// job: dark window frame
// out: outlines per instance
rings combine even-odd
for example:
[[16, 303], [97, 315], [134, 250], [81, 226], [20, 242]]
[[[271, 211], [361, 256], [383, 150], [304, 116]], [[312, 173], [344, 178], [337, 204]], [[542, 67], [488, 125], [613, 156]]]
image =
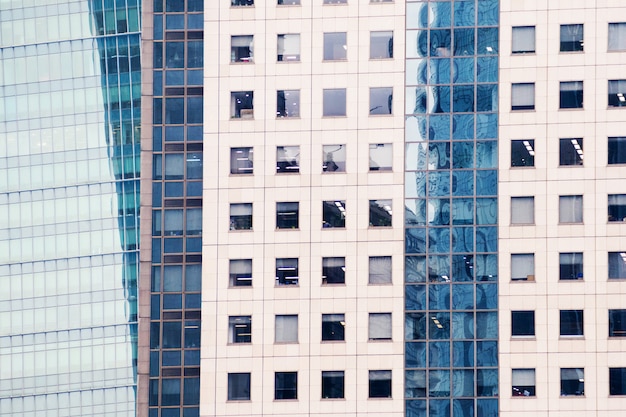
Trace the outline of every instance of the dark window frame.
[[511, 336], [528, 337], [535, 337], [535, 310], [515, 310], [511, 312]]
[[322, 371], [322, 375], [321, 392], [322, 399], [341, 399], [345, 398], [345, 371]]
[[584, 310], [559, 310], [560, 320], [559, 322], [560, 326], [560, 331], [559, 335], [562, 337], [580, 337], [584, 336]]
[[339, 313], [332, 314], [322, 314], [321, 337], [322, 342], [329, 342], [327, 341], [336, 342], [345, 341], [345, 314]]
[[274, 399], [277, 400], [297, 400], [298, 396], [297, 394], [298, 390], [298, 372], [275, 372]]

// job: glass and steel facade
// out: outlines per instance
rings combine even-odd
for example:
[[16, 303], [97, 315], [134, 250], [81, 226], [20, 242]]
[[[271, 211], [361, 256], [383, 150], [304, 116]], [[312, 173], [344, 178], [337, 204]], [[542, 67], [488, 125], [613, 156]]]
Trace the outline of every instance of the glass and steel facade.
[[136, 387], [139, 170], [140, 71], [140, 2], [132, 0], [110, 1], [4, 1], [0, 2], [0, 222], [0, 414], [18, 417], [39, 415], [134, 416]]
[[443, 416], [466, 417], [474, 416], [493, 417], [498, 415], [497, 211], [498, 55], [499, 4], [497, 0], [406, 1], [406, 61], [405, 250], [405, 410], [408, 417]]

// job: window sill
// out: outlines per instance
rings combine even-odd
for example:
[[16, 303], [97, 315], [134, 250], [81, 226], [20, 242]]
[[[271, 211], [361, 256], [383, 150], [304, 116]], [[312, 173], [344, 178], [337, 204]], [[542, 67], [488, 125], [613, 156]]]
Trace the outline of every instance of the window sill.
[[302, 118], [299, 116], [277, 116], [276, 119], [277, 120], [294, 119], [299, 120]]
[[526, 341], [536, 341], [536, 335], [512, 335], [511, 338], [512, 341], [521, 341], [519, 340]]
[[381, 338], [379, 339], [368, 339], [368, 342], [373, 343], [386, 343], [393, 342], [392, 338]]
[[382, 61], [392, 61], [395, 59], [392, 57], [370, 57], [369, 60], [372, 61], [377, 61], [375, 62]]
[[574, 398], [585, 398], [585, 395], [583, 394], [560, 394], [560, 398], [565, 398], [569, 399]]
[[325, 119], [336, 119], [347, 118], [347, 115], [323, 115], [322, 118]]
[[537, 55], [536, 51], [522, 51], [516, 52], [512, 51], [511, 54], [511, 56], [535, 56]]
[[230, 61], [230, 64], [233, 65], [247, 65], [254, 64], [254, 61], [250, 60], [248, 61]]
[[536, 112], [536, 110], [533, 106], [533, 108], [523, 108], [517, 109], [511, 108], [511, 112], [515, 113], [530, 112]]
[[569, 340], [573, 339], [580, 340], [584, 340], [586, 336], [582, 335], [559, 335], [559, 340]]
[[564, 107], [559, 107], [558, 111], [581, 111], [585, 110], [584, 107], [570, 107], [562, 108]]
[[347, 342], [344, 340], [322, 340], [321, 343], [324, 344], [337, 344], [341, 343], [345, 344]]

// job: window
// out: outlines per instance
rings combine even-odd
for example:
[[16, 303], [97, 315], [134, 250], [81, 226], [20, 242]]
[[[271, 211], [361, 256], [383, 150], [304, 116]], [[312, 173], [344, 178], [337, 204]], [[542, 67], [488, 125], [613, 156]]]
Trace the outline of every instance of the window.
[[276, 4], [281, 5], [300, 5], [300, 0], [276, 0], [279, 2]]
[[512, 336], [535, 336], [535, 311], [511, 311], [511, 332]]
[[346, 116], [346, 89], [323, 89], [323, 117], [335, 117]]
[[625, 98], [626, 90], [626, 80], [608, 80], [608, 107], [622, 107], [626, 106], [626, 96]]
[[300, 150], [300, 146], [276, 146], [276, 162], [277, 160], [276, 171], [278, 173], [299, 173]]
[[583, 160], [584, 156], [583, 151], [583, 138], [567, 138], [565, 139], [560, 139], [559, 144], [560, 148], [559, 159], [560, 166], [583, 165]]
[[570, 24], [566, 25], [560, 25], [560, 52], [570, 52], [583, 51], [584, 48], [583, 26], [582, 24]]
[[570, 81], [568, 82], [560, 82], [560, 109], [577, 108], [583, 108], [583, 81]]
[[392, 109], [393, 87], [378, 87], [376, 88], [370, 88], [370, 102], [369, 115], [387, 115], [392, 114]]
[[253, 174], [253, 147], [243, 147], [241, 148], [231, 148], [230, 157], [230, 173], [235, 175], [246, 174]]
[[534, 158], [535, 154], [534, 147], [534, 140], [511, 140], [511, 167], [534, 167]]
[[254, 0], [231, 0], [231, 6], [253, 6], [254, 4]]
[[619, 23], [609, 23], [608, 34], [608, 51], [622, 51], [626, 50], [626, 22], [621, 22]]
[[626, 194], [609, 194], [608, 197], [608, 222], [626, 222]]
[[560, 310], [560, 336], [584, 336], [583, 317], [583, 310]]
[[560, 372], [561, 376], [561, 396], [584, 396], [584, 368], [561, 368]]
[[239, 203], [235, 204], [230, 204], [230, 230], [252, 230], [252, 203]]
[[511, 281], [534, 281], [535, 277], [534, 254], [530, 253], [528, 254], [511, 254]]
[[251, 343], [251, 316], [230, 316], [229, 319], [229, 343], [237, 344], [240, 343]]
[[559, 253], [559, 280], [583, 280], [583, 253]]
[[373, 285], [388, 284], [392, 283], [392, 256], [374, 256], [369, 258], [369, 276], [368, 283]]
[[322, 285], [333, 284], [345, 284], [345, 257], [329, 257], [322, 259]]
[[626, 137], [608, 137], [608, 165], [617, 164], [626, 164]]
[[278, 202], [276, 205], [276, 229], [299, 229], [299, 202]]
[[[300, 34], [279, 34], [277, 38], [277, 61], [282, 62], [295, 62], [300, 61]], [[300, 0], [284, 0], [287, 1], [297, 1], [297, 3], [289, 3], [292, 4], [300, 4]]]
[[280, 400], [297, 399], [297, 372], [275, 372], [275, 400]]
[[277, 117], [281, 118], [286, 117], [300, 117], [300, 90], [277, 90]]
[[343, 60], [347, 59], [347, 32], [333, 32], [329, 33], [323, 33], [324, 42], [323, 51], [324, 56], [323, 57], [324, 61]]
[[231, 62], [236, 63], [249, 63], [253, 62], [253, 35], [244, 35], [242, 36], [231, 36]]
[[250, 373], [228, 373], [228, 401], [239, 401], [250, 400]]
[[512, 84], [511, 90], [512, 104], [512, 111], [521, 110], [535, 110], [535, 83], [518, 83], [516, 84]]
[[573, 196], [559, 196], [559, 223], [583, 223], [583, 195], [575, 195]]
[[514, 54], [535, 53], [535, 26], [521, 26], [517, 27], [512, 27], [512, 53]]
[[392, 398], [392, 393], [391, 388], [392, 372], [391, 370], [369, 370], [369, 398]]
[[298, 343], [298, 315], [275, 315], [275, 343]]
[[534, 197], [511, 197], [511, 224], [534, 224]]
[[298, 258], [276, 258], [276, 286], [291, 285], [298, 285], [299, 278], [298, 275]]
[[393, 155], [392, 148], [392, 144], [388, 143], [381, 144], [369, 144], [369, 171], [388, 171], [392, 170]]
[[535, 396], [535, 369], [512, 369], [512, 396]]
[[335, 201], [323, 201], [323, 219], [322, 228], [345, 228], [345, 224], [346, 206], [344, 200], [339, 200]]
[[322, 314], [322, 341], [345, 341], [345, 314]]
[[323, 145], [322, 148], [323, 156], [322, 154], [323, 163], [322, 168], [324, 172], [345, 172], [346, 168], [346, 145]]
[[393, 31], [374, 31], [370, 33], [370, 59], [389, 59], [393, 58]]
[[369, 341], [380, 340], [392, 340], [392, 313], [369, 313]]
[[236, 259], [230, 260], [229, 269], [229, 285], [232, 287], [247, 287], [252, 286], [252, 259]]
[[231, 118], [240, 119], [254, 119], [253, 102], [253, 91], [243, 91], [241, 92], [231, 92]]
[[370, 205], [369, 216], [369, 225], [372, 227], [388, 227], [392, 226], [392, 200], [370, 200], [369, 205]]
[[626, 337], [626, 309], [612, 309], [608, 311], [609, 321], [609, 337]]
[[609, 395], [626, 395], [626, 368], [609, 368]]
[[608, 265], [609, 263], [608, 271], [608, 275], [609, 279], [626, 279], [626, 252], [608, 252]]
[[322, 399], [337, 399], [344, 398], [344, 371], [322, 371]]

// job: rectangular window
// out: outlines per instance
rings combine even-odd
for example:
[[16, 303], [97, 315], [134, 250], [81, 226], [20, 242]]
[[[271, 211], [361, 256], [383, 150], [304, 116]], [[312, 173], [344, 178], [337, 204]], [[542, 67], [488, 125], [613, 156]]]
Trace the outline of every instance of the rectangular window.
[[230, 230], [252, 230], [253, 221], [252, 212], [252, 203], [240, 203], [236, 204], [230, 204]]
[[235, 7], [236, 6], [253, 6], [254, 4], [254, 0], [231, 0], [231, 6]]
[[323, 40], [324, 43], [323, 48], [323, 57], [324, 61], [341, 60], [347, 60], [347, 32], [332, 32], [330, 33], [323, 33]]
[[276, 229], [299, 229], [299, 202], [276, 202]]
[[368, 283], [373, 285], [390, 284], [392, 283], [392, 256], [374, 256], [369, 258], [369, 274]]
[[559, 196], [559, 223], [583, 223], [583, 195], [574, 195], [572, 196]]
[[560, 310], [560, 336], [584, 336], [584, 331], [583, 310]]
[[337, 399], [344, 398], [344, 371], [322, 371], [322, 399]]
[[534, 253], [528, 254], [511, 254], [511, 277], [512, 281], [535, 281], [535, 276]]
[[369, 370], [369, 398], [392, 398], [392, 370]]
[[626, 137], [608, 137], [608, 165], [619, 164], [626, 164]]
[[276, 173], [299, 173], [300, 150], [300, 146], [276, 146]]
[[609, 368], [609, 395], [626, 395], [626, 368], [621, 367], [619, 368]]
[[584, 156], [583, 151], [583, 138], [566, 138], [559, 140], [559, 162], [560, 166], [583, 165], [583, 160]]
[[608, 222], [626, 222], [626, 194], [608, 194]]
[[392, 227], [392, 200], [370, 200], [369, 205], [370, 205], [369, 216], [369, 223], [370, 227]]
[[392, 313], [369, 313], [369, 341], [380, 340], [392, 340]]
[[370, 34], [370, 59], [389, 59], [393, 58], [393, 31], [371, 31]]
[[[277, 38], [277, 61], [282, 62], [295, 62], [300, 61], [300, 34], [279, 34]], [[299, 0], [296, 3], [289, 3], [292, 4], [300, 4]], [[287, 1], [295, 1], [297, 0], [284, 0]]]
[[322, 341], [345, 341], [345, 314], [322, 314]]
[[241, 148], [231, 148], [230, 155], [230, 173], [235, 175], [248, 174], [253, 174], [253, 147], [243, 147]]
[[229, 319], [229, 343], [237, 344], [242, 343], [251, 343], [251, 316], [230, 316]]
[[561, 368], [560, 372], [561, 376], [561, 396], [584, 396], [584, 368]]
[[560, 82], [560, 109], [579, 108], [583, 108], [583, 81], [570, 81], [568, 82]]
[[611, 309], [608, 311], [609, 321], [609, 337], [626, 337], [626, 309]]
[[322, 285], [337, 284], [345, 284], [345, 257], [329, 257], [322, 259]]
[[608, 107], [622, 107], [626, 106], [626, 80], [608, 80]]
[[322, 156], [323, 163], [322, 168], [323, 172], [346, 172], [346, 145], [323, 145], [322, 148], [323, 155]]
[[369, 171], [392, 171], [393, 156], [392, 143], [383, 143], [381, 144], [369, 144]]
[[626, 252], [608, 252], [608, 279], [626, 279]]
[[229, 285], [232, 287], [247, 287], [252, 286], [252, 259], [234, 259], [229, 261]]
[[584, 47], [583, 24], [570, 24], [566, 25], [560, 25], [560, 52], [576, 52], [583, 51]]
[[275, 343], [298, 343], [298, 315], [275, 315]]
[[297, 399], [297, 372], [275, 372], [275, 400]]
[[346, 89], [323, 89], [323, 117], [346, 117]]
[[236, 63], [251, 63], [254, 61], [253, 56], [253, 35], [245, 35], [241, 36], [231, 36], [231, 62]]
[[344, 200], [339, 200], [335, 201], [323, 201], [323, 219], [322, 228], [345, 228], [346, 205]]
[[583, 253], [559, 253], [559, 280], [583, 280]]
[[250, 385], [251, 387], [250, 378], [250, 373], [228, 373], [228, 401], [246, 401], [250, 400]]
[[534, 197], [511, 197], [511, 225], [518, 224], [522, 225], [525, 224], [534, 224], [535, 221], [534, 216]]
[[535, 53], [535, 26], [521, 26], [517, 27], [512, 27], [512, 53], [514, 54]]
[[300, 90], [277, 90], [277, 109], [276, 111], [277, 117], [282, 118], [291, 117], [295, 118], [300, 117]]
[[298, 258], [276, 258], [276, 286], [291, 285], [298, 285], [299, 278], [298, 275]]
[[534, 140], [511, 140], [511, 167], [534, 167], [534, 158], [535, 154], [534, 147]]
[[620, 22], [618, 23], [609, 23], [608, 32], [608, 51], [622, 51], [626, 50], [626, 22]]
[[231, 113], [231, 118], [238, 119], [254, 119], [253, 100], [253, 91], [242, 91], [240, 92], [231, 92], [231, 102], [230, 107]]
[[534, 397], [536, 393], [535, 390], [535, 369], [512, 369], [512, 396], [521, 396]]
[[370, 100], [369, 115], [388, 115], [392, 114], [393, 87], [377, 87], [375, 88], [370, 88]]
[[512, 100], [511, 105], [512, 105], [511, 109], [514, 111], [525, 110], [535, 110], [535, 83], [517, 83], [511, 85], [511, 94]]
[[535, 336], [535, 311], [511, 311], [511, 336]]

